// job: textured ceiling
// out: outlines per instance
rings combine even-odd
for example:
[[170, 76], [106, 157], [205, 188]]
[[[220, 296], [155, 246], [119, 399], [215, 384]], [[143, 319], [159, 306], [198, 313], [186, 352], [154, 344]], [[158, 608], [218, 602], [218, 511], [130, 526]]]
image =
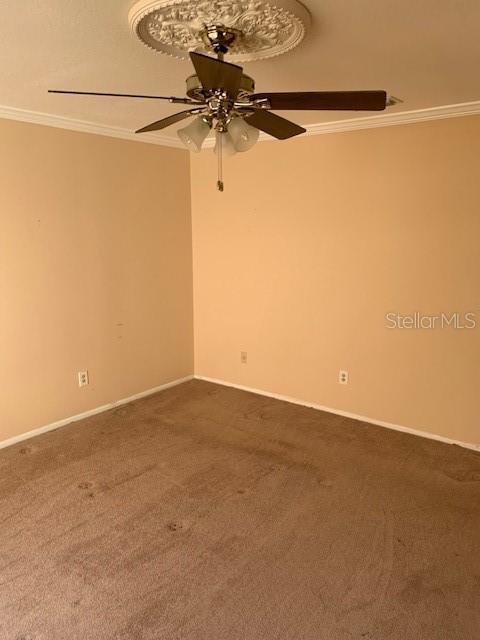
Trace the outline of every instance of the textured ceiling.
[[[305, 0], [305, 4], [312, 15], [312, 26], [305, 40], [295, 51], [278, 58], [244, 64], [245, 71], [256, 79], [257, 91], [371, 89], [381, 88], [404, 100], [393, 111], [409, 110], [480, 100], [479, 70], [480, 66], [480, 2], [476, 0], [422, 0], [413, 4], [394, 0]], [[133, 0], [5, 0], [0, 3], [0, 105], [58, 115], [132, 130], [178, 110], [177, 105], [152, 101], [48, 95], [47, 88], [184, 95], [184, 78], [191, 73], [190, 64], [149, 50], [131, 34], [127, 17]], [[282, 112], [303, 125], [353, 117], [352, 113]], [[164, 132], [175, 136], [174, 128]]]

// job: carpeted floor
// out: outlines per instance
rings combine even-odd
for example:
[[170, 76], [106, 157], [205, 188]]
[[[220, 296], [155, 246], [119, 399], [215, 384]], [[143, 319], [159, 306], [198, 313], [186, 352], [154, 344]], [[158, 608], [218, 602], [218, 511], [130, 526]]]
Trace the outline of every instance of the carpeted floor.
[[194, 381], [0, 451], [0, 640], [388, 640], [477, 640], [480, 636], [480, 454], [205, 382]]

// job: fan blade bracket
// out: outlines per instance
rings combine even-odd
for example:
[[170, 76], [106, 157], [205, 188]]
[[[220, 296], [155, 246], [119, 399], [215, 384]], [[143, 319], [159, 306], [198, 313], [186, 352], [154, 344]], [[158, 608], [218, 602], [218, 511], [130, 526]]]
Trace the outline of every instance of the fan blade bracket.
[[171, 97], [170, 99], [169, 97], [169, 102], [175, 104], [183, 104], [196, 105], [201, 106], [199, 105], [204, 105], [207, 103], [195, 101], [191, 99], [187, 98], [183, 98]]
[[271, 103], [269, 99], [265, 97], [261, 97], [253, 100], [253, 106], [256, 108], [266, 109], [270, 109], [272, 108]]

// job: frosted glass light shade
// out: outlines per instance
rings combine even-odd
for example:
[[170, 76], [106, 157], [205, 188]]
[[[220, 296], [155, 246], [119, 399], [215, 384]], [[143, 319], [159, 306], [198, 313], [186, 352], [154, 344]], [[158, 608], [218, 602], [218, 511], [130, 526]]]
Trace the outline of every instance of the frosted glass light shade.
[[188, 149], [194, 152], [200, 152], [202, 145], [210, 130], [210, 126], [200, 115], [187, 126], [178, 130], [177, 135], [185, 146]]
[[[222, 153], [227, 156], [234, 155], [237, 151], [232, 139], [231, 135], [227, 132], [222, 132], [218, 134], [221, 138]], [[214, 148], [214, 153], [218, 154], [219, 151], [218, 146], [218, 136], [217, 141]]]
[[228, 132], [230, 135], [234, 145], [237, 151], [242, 152], [247, 151], [252, 148], [259, 138], [259, 130], [256, 128], [251, 126], [241, 117], [234, 117], [228, 125]]

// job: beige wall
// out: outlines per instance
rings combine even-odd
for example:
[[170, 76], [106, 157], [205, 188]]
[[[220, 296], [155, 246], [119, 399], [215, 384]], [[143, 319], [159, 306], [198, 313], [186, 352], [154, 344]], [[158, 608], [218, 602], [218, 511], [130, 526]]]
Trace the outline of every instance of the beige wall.
[[[477, 412], [480, 383], [480, 330], [390, 331], [385, 328], [385, 312], [474, 311], [480, 316], [478, 293], [480, 286], [480, 118], [472, 117], [262, 144], [226, 162], [226, 192], [215, 191], [215, 163], [211, 150], [192, 157], [190, 186], [188, 155], [183, 151], [0, 120], [0, 434], [2, 440], [192, 373], [192, 285], [190, 187], [193, 199], [194, 291], [196, 373], [411, 427], [467, 442], [480, 443]], [[82, 368], [90, 371], [90, 386], [78, 389], [76, 375]], [[351, 381], [346, 387], [337, 383], [338, 369], [348, 369]], [[240, 364], [240, 351], [248, 351], [248, 364]]]
[[[8, 121], [0, 122], [0, 441], [52, 422], [125, 397], [192, 373], [192, 284], [190, 194], [188, 155], [184, 151]], [[90, 385], [81, 389], [77, 385], [77, 371], [89, 369]]]
[[[198, 374], [285, 395], [471, 443], [480, 443], [479, 404], [480, 376], [480, 330], [387, 330], [384, 317], [388, 313], [475, 311], [480, 326], [480, 117], [471, 117], [297, 139], [285, 142], [265, 142], [225, 163], [225, 193], [215, 192], [215, 162], [210, 150], [192, 158], [192, 187], [194, 266], [195, 367]], [[350, 383], [344, 387], [336, 382], [340, 368], [350, 371]], [[240, 364], [240, 351], [248, 351], [248, 364]]]

